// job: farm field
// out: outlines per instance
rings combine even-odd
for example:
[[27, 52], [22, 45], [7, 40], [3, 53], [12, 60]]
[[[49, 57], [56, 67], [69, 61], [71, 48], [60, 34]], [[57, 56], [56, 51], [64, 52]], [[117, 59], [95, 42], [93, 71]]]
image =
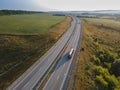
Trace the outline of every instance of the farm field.
[[97, 27], [105, 29], [110, 29], [114, 31], [116, 30], [120, 31], [120, 21], [113, 19], [101, 19], [93, 18], [95, 19], [91, 18], [86, 18], [88, 19], [84, 19], [91, 22], [91, 23], [96, 25]]
[[[115, 63], [120, 62], [120, 32], [119, 23], [112, 20], [103, 19], [85, 18], [83, 19], [82, 29], [83, 27], [82, 35], [82, 39], [80, 47], [81, 48], [85, 49], [83, 50], [79, 49], [78, 56], [73, 67], [72, 72], [67, 90], [116, 90], [114, 89], [119, 90], [120, 88], [120, 74], [117, 73], [119, 67], [120, 65], [115, 69], [112, 67], [118, 64]], [[114, 72], [114, 70], [117, 70], [117, 71]], [[117, 25], [115, 24], [117, 23]]]
[[10, 15], [0, 16], [0, 34], [15, 34], [19, 35], [23, 34], [21, 35], [25, 34], [23, 35], [27, 34], [30, 35], [30, 34], [34, 35], [32, 34], [39, 34], [48, 32], [49, 30], [57, 24], [64, 20], [66, 18], [63, 16], [55, 16], [47, 14], [29, 14], [31, 15], [27, 14], [29, 15]]
[[[71, 24], [71, 19], [70, 17], [60, 16], [54, 16], [46, 14], [29, 15], [29, 14], [27, 15], [16, 15], [4, 16], [0, 16], [0, 21], [2, 24], [0, 28], [0, 90], [2, 90], [6, 88], [16, 79], [23, 73], [35, 62], [52, 46], [54, 45], [54, 44], [62, 35], [68, 28]], [[24, 28], [24, 30], [16, 28], [19, 27]], [[13, 27], [16, 23], [17, 26], [13, 28]], [[2, 30], [1, 28], [3, 28], [6, 30]], [[2, 23], [2, 20], [5, 21]], [[10, 26], [10, 30], [9, 28]], [[10, 21], [7, 21], [8, 20]], [[6, 23], [8, 24], [5, 24]]]

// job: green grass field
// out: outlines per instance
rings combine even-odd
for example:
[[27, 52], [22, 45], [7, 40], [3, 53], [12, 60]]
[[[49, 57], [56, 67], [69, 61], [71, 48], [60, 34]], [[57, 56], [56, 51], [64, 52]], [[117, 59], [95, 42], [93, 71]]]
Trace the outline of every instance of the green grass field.
[[18, 35], [23, 34], [33, 34], [31, 35], [36, 34], [45, 33], [49, 31], [49, 29], [53, 27], [57, 24], [64, 20], [66, 18], [63, 16], [54, 16], [47, 14], [31, 14], [33, 15], [29, 14], [31, 15], [16, 15], [4, 16], [0, 16], [0, 34], [20, 34]]
[[102, 24], [102, 23], [106, 24], [104, 23], [109, 24], [115, 24], [120, 25], [120, 21], [116, 21], [111, 19], [98, 19], [94, 18], [96, 19], [92, 18], [87, 18], [87, 20], [95, 23], [99, 23]]
[[97, 26], [101, 27], [99, 28], [104, 28], [114, 30], [120, 31], [120, 21], [118, 21], [110, 19], [96, 19], [90, 18], [86, 18], [84, 19], [96, 25]]

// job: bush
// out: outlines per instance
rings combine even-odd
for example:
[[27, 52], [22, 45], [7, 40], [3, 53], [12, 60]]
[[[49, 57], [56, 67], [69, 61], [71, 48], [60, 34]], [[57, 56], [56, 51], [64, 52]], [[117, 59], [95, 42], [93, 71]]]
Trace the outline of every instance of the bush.
[[83, 47], [79, 50], [81, 51], [84, 51], [85, 49]]
[[96, 76], [96, 79], [95, 80], [98, 85], [99, 83], [99, 86], [103, 88], [107, 88], [108, 86], [108, 82], [106, 81], [105, 80], [101, 74], [100, 76]]
[[112, 52], [105, 50], [107, 51], [102, 50], [98, 50], [96, 53], [97, 57], [102, 61], [100, 62], [105, 62], [112, 63], [116, 60], [114, 59], [118, 59], [116, 58], [118, 57], [116, 53], [110, 53]]
[[103, 67], [108, 69], [109, 71], [111, 67], [111, 63], [104, 62], [103, 65]]
[[96, 66], [94, 70], [96, 76], [97, 75], [103, 75], [103, 76], [111, 74], [108, 72], [108, 69], [106, 69], [100, 66]]
[[104, 55], [104, 50], [98, 50], [97, 49], [96, 54], [99, 58], [100, 55]]
[[110, 72], [111, 70], [112, 74], [114, 74], [116, 76], [120, 76], [120, 59], [117, 60], [112, 64]]
[[[120, 84], [116, 77], [114, 75], [110, 75], [110, 74], [107, 69], [104, 68], [100, 66], [96, 66], [95, 69], [96, 80], [95, 78], [96, 82], [96, 84], [99, 86], [100, 90], [116, 90], [114, 89], [119, 90], [120, 88]], [[101, 88], [102, 87], [104, 88]]]
[[119, 81], [118, 81], [114, 75], [107, 75], [106, 74], [105, 79], [108, 83], [109, 85], [108, 86], [109, 90], [111, 90], [120, 89]]
[[94, 55], [92, 56], [91, 56], [90, 60], [94, 62], [96, 65], [100, 65], [101, 63], [99, 58], [98, 58]]
[[106, 51], [105, 55], [106, 53], [106, 57], [107, 61], [106, 59], [107, 62], [112, 62], [113, 63], [117, 57], [117, 54], [115, 53], [111, 53], [110, 51]]

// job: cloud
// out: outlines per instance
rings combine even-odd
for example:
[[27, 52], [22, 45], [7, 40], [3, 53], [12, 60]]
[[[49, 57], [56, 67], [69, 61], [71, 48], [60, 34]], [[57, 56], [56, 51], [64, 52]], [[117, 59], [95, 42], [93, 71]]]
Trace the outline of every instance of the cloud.
[[120, 1], [118, 0], [0, 0], [0, 9], [15, 9], [34, 10], [38, 11], [51, 10], [65, 10], [63, 11], [68, 10], [99, 10], [112, 9], [112, 10], [116, 9], [120, 9]]

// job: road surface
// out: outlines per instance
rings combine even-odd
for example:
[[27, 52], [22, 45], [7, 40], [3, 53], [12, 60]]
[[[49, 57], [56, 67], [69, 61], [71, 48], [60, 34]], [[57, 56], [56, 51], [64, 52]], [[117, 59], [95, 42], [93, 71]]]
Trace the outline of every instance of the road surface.
[[14, 82], [13, 83], [13, 84], [8, 87], [7, 90], [32, 90], [36, 88], [38, 84], [42, 80], [46, 73], [50, 68], [53, 63], [57, 60], [57, 58], [63, 50], [64, 48], [67, 44], [75, 29], [76, 25], [76, 18], [74, 17], [72, 17], [73, 21], [72, 20], [71, 26], [65, 34], [59, 39], [55, 45], [40, 58], [36, 63], [32, 66], [21, 76]]
[[[67, 80], [70, 74], [70, 73], [72, 66], [73, 61], [75, 56], [76, 51], [78, 48], [79, 43], [80, 39], [80, 35], [81, 29], [80, 21], [81, 20], [77, 19], [77, 24], [74, 35], [71, 39], [69, 44], [65, 52], [64, 53], [63, 57], [61, 59], [58, 63], [55, 69], [45, 85], [43, 89], [44, 90], [64, 90], [66, 87]], [[72, 57], [69, 61], [68, 57], [68, 53], [70, 52], [71, 48], [74, 48], [75, 52], [74, 52]]]

